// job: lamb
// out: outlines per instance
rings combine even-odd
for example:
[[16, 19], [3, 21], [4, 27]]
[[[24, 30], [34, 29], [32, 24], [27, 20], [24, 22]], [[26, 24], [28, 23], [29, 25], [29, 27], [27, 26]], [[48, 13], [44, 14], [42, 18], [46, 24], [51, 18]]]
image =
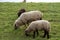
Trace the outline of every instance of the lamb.
[[27, 28], [25, 31], [25, 35], [28, 36], [29, 36], [29, 33], [32, 32], [33, 32], [33, 38], [35, 38], [35, 37], [36, 32], [38, 36], [38, 33], [39, 35], [38, 30], [43, 30], [44, 32], [44, 36], [43, 37], [44, 39], [47, 35], [47, 38], [49, 38], [50, 26], [50, 22], [49, 22], [46, 20], [39, 20], [35, 21], [31, 22], [31, 23]]
[[28, 24], [33, 21], [38, 20], [42, 20], [42, 18], [43, 14], [39, 11], [29, 11], [31, 12], [26, 12], [21, 14], [19, 18], [15, 21], [14, 26], [15, 24], [15, 29], [19, 29], [17, 28], [22, 25]]
[[20, 9], [18, 13], [17, 12], [18, 17], [23, 13], [27, 11], [24, 9]]

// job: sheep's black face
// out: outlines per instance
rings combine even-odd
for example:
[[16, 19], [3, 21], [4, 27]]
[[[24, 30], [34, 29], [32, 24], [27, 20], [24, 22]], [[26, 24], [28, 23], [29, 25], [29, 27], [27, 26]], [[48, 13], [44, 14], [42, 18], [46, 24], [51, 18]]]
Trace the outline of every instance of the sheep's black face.
[[25, 9], [21, 9], [18, 13], [18, 17], [23, 13], [27, 11]]
[[15, 30], [19, 29], [18, 28], [15, 23]]
[[28, 31], [25, 31], [25, 35], [28, 36], [29, 36]]

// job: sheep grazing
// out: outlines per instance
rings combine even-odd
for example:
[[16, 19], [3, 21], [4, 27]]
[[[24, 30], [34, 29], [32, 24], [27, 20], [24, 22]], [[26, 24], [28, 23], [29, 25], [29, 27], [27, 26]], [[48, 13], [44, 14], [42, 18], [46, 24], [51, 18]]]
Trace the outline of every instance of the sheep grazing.
[[27, 11], [24, 9], [20, 9], [22, 10], [19, 10], [18, 14], [17, 12], [18, 16], [18, 17], [23, 13]]
[[28, 36], [29, 36], [29, 33], [32, 32], [33, 32], [33, 38], [35, 38], [35, 37], [36, 32], [38, 36], [38, 33], [39, 35], [38, 30], [43, 30], [44, 32], [44, 36], [43, 36], [45, 39], [46, 35], [48, 39], [49, 37], [50, 27], [50, 23], [46, 20], [39, 20], [35, 21], [31, 22], [31, 23], [27, 28], [25, 31], [25, 35]]
[[28, 24], [33, 21], [38, 20], [42, 20], [42, 16], [43, 16], [41, 12], [39, 11], [29, 11], [31, 12], [26, 12], [21, 14], [19, 18], [15, 21], [14, 26], [15, 24], [15, 28], [16, 30], [19, 26], [23, 25]]

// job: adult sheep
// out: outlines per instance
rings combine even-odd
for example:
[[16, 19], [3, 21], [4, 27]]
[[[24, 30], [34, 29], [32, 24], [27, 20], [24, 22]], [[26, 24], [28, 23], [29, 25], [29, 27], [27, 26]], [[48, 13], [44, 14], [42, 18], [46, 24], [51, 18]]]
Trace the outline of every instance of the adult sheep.
[[18, 17], [23, 13], [27, 11], [24, 9], [20, 9], [18, 13], [17, 12]]
[[27, 28], [25, 31], [25, 35], [28, 36], [29, 36], [29, 33], [32, 32], [33, 32], [33, 38], [35, 38], [35, 34], [36, 32], [38, 36], [38, 33], [39, 35], [38, 30], [43, 30], [44, 32], [44, 36], [42, 37], [46, 37], [46, 35], [48, 39], [49, 37], [50, 25], [50, 23], [46, 20], [39, 20], [35, 21], [31, 22], [31, 23]]
[[41, 12], [39, 11], [29, 11], [31, 12], [26, 12], [21, 14], [19, 18], [15, 21], [14, 26], [15, 24], [15, 28], [16, 30], [19, 26], [24, 25], [36, 20], [42, 20], [42, 16], [43, 16]]

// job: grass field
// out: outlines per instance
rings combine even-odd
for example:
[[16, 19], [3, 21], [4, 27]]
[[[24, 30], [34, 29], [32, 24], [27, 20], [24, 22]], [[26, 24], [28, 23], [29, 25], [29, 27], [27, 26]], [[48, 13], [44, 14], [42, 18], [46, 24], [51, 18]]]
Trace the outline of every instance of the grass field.
[[[0, 40], [60, 40], [60, 3], [26, 3], [28, 4], [24, 3], [0, 3]], [[31, 35], [31, 37], [27, 37], [24, 35], [24, 31], [25, 27], [22, 27], [17, 30], [14, 30], [14, 26], [13, 25], [14, 21], [18, 18], [17, 15], [18, 10], [22, 8], [24, 8], [28, 11], [33, 10], [38, 10], [42, 11], [44, 16], [43, 15], [43, 19], [48, 20], [50, 21], [51, 25], [50, 39], [44, 38], [42, 38], [43, 34], [44, 33], [40, 31], [39, 36], [34, 39], [33, 39]]]

